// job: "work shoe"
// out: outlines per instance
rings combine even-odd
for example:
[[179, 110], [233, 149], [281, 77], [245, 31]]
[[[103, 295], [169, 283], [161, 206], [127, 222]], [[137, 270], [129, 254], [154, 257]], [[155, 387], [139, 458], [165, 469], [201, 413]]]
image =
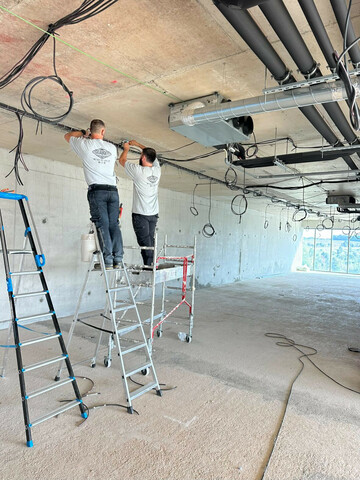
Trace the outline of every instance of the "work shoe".
[[116, 269], [120, 269], [122, 265], [120, 264], [122, 263], [113, 263], [113, 268]]
[[[101, 270], [101, 264], [99, 263], [95, 263], [93, 269], [96, 270]], [[107, 270], [111, 270], [113, 269], [113, 265], [111, 264], [105, 264], [105, 269]]]

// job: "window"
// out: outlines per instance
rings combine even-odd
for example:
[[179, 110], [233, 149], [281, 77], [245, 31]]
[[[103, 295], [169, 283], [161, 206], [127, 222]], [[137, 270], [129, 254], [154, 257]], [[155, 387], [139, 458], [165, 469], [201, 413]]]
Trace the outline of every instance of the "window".
[[343, 230], [329, 229], [317, 230], [319, 229], [305, 229], [302, 240], [302, 264], [313, 271], [318, 271], [340, 273], [360, 274], [360, 234], [357, 230], [352, 230], [346, 226]]

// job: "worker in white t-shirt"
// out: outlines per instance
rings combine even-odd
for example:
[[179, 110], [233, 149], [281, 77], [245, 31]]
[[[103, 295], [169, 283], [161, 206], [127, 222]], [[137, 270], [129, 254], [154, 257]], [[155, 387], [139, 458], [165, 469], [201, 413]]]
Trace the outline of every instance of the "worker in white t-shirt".
[[123, 242], [118, 220], [119, 214], [119, 198], [114, 171], [115, 162], [117, 158], [117, 148], [111, 143], [104, 141], [105, 125], [102, 120], [96, 119], [91, 121], [89, 134], [83, 131], [72, 131], [66, 134], [64, 138], [70, 145], [73, 151], [82, 159], [85, 178], [88, 185], [88, 192], [87, 196], [90, 208], [91, 219], [96, 225], [99, 235], [99, 239], [104, 258], [106, 269], [119, 268], [123, 255]]
[[[158, 189], [161, 173], [160, 165], [156, 157], [156, 152], [153, 148], [145, 147], [134, 140], [123, 144], [123, 151], [119, 159], [119, 163], [124, 167], [127, 174], [133, 181], [133, 193], [132, 220], [133, 226], [139, 246], [153, 247], [155, 230], [158, 219], [159, 206], [158, 205]], [[142, 150], [138, 164], [127, 161], [127, 156], [130, 146], [134, 146], [138, 147]], [[145, 266], [150, 266], [153, 262], [154, 250], [141, 250], [143, 261]]]

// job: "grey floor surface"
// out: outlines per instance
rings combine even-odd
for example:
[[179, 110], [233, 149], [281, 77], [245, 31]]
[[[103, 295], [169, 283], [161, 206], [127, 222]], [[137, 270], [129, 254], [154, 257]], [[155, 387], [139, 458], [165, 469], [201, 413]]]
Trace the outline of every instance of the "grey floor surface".
[[[162, 339], [154, 338], [154, 360], [160, 381], [166, 384], [162, 399], [151, 392], [133, 402], [138, 414], [130, 415], [121, 407], [111, 406], [90, 410], [89, 419], [81, 425], [78, 410], [72, 410], [33, 428], [34, 448], [26, 447], [14, 352], [10, 351], [9, 366], [6, 378], [0, 379], [0, 438], [1, 444], [0, 479], [61, 480], [105, 479], [146, 480], [360, 480], [360, 395], [350, 390], [360, 391], [360, 354], [349, 352], [348, 347], [360, 347], [360, 278], [354, 276], [300, 273], [285, 276], [261, 279], [197, 291], [193, 342], [189, 344], [178, 341], [177, 332], [186, 328], [179, 325], [166, 325]], [[94, 370], [86, 364], [75, 366], [76, 375], [90, 378], [96, 383], [92, 391], [100, 394], [86, 397], [88, 407], [105, 403], [125, 404], [124, 393], [116, 357], [110, 369], [103, 366], [103, 351]], [[269, 461], [276, 434], [279, 429], [290, 387], [301, 366], [298, 357], [303, 354], [294, 347], [276, 346], [277, 339], [265, 337], [268, 332], [286, 336], [298, 344], [313, 347], [318, 353], [310, 357], [317, 366], [347, 389], [332, 381], [304, 358], [304, 368], [293, 387], [285, 417]], [[93, 355], [96, 332], [80, 325], [75, 332], [70, 351], [72, 362]], [[52, 380], [55, 369], [47, 373], [40, 368], [35, 375], [34, 385], [42, 385]], [[34, 361], [41, 354], [54, 356], [47, 342], [31, 352], [28, 361]], [[39, 397], [33, 411], [47, 409], [49, 401]], [[179, 310], [174, 320], [186, 322], [186, 310]], [[51, 397], [57, 406], [66, 395], [58, 392]], [[71, 318], [61, 320], [65, 338]], [[91, 382], [79, 379], [79, 387], [85, 392]], [[315, 351], [299, 346], [300, 351], [310, 353]], [[0, 332], [1, 344], [5, 333]]]

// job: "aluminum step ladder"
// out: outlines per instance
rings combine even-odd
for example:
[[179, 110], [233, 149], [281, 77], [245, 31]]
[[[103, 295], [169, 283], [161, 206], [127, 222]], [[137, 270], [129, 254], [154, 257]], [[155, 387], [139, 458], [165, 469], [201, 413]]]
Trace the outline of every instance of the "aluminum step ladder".
[[[76, 324], [79, 322], [100, 331], [99, 338], [96, 346], [95, 353], [91, 360], [91, 367], [95, 367], [103, 333], [110, 333], [109, 340], [116, 346], [117, 354], [119, 358], [121, 374], [125, 391], [128, 413], [134, 413], [132, 404], [134, 399], [154, 389], [157, 395], [161, 397], [162, 393], [157, 377], [150, 351], [125, 263], [122, 260], [117, 269], [106, 269], [104, 259], [100, 247], [97, 231], [93, 223], [92, 232], [95, 236], [96, 249], [93, 253], [90, 261], [83, 286], [81, 290], [73, 320], [69, 332], [67, 347], [69, 351]], [[100, 273], [104, 280], [106, 300], [106, 307], [101, 315], [102, 319], [101, 327], [90, 324], [81, 319], [79, 314], [82, 301], [89, 277], [92, 272]], [[130, 391], [129, 382], [135, 373], [140, 373], [151, 376], [151, 381], [137, 389]], [[63, 362], [61, 362], [55, 379], [60, 380]], [[105, 367], [110, 366], [105, 360]], [[119, 299], [125, 295], [127, 298]], [[94, 263], [98, 259], [98, 264]]]
[[[17, 200], [25, 227], [25, 236], [30, 245], [30, 250], [9, 250], [6, 243], [5, 230], [1, 209], [0, 210], [0, 237], [6, 277], [8, 295], [11, 313], [11, 321], [15, 345], [11, 345], [16, 349], [16, 355], [25, 428], [27, 447], [33, 447], [32, 432], [33, 427], [74, 407], [78, 406], [82, 417], [87, 418], [86, 408], [83, 403], [58, 321], [47, 285], [43, 269], [45, 262], [45, 257], [42, 250], [27, 197], [23, 195], [4, 192], [0, 192], [0, 199]], [[29, 400], [63, 386], [71, 383], [76, 397], [59, 408], [36, 419], [30, 419], [29, 406]], [[28, 392], [26, 386], [28, 376], [31, 371], [58, 362], [61, 358], [65, 361], [69, 377], [60, 382], [55, 382], [40, 389]], [[27, 365], [23, 363], [23, 349], [28, 349], [39, 342], [56, 341], [59, 347], [59, 355], [53, 358]], [[24, 326], [34, 321], [43, 320], [52, 318], [54, 329], [54, 334], [41, 333], [41, 336], [24, 341], [20, 340], [20, 332], [22, 328], [32, 332], [35, 330]], [[44, 297], [47, 303], [47, 312], [18, 317], [19, 303], [22, 299], [31, 297]], [[28, 270], [12, 271], [10, 258], [14, 255], [28, 255], [33, 258], [35, 265], [34, 269]], [[25, 276], [39, 279], [41, 286], [41, 291], [36, 291], [19, 293], [19, 281]]]

